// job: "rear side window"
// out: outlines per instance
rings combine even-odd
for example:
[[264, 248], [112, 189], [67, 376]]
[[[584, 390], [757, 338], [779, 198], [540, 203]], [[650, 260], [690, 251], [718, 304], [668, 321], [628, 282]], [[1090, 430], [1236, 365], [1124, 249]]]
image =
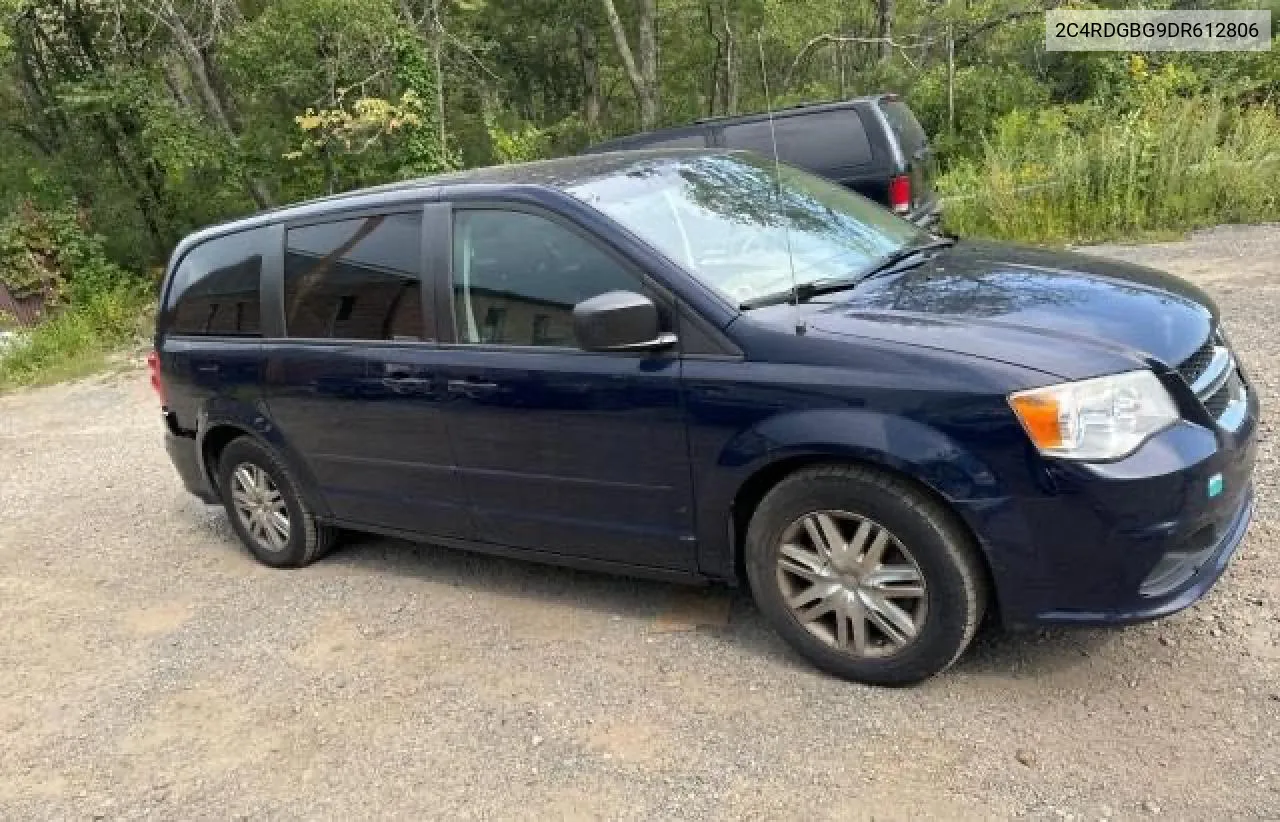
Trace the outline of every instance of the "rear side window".
[[[775, 120], [776, 135], [779, 160], [798, 167], [819, 171], [864, 165], [871, 161], [871, 147], [860, 117], [851, 108], [831, 111], [782, 117]], [[725, 126], [724, 141], [727, 147], [751, 150], [768, 157], [772, 157], [773, 149], [769, 121], [761, 121]]]
[[284, 272], [284, 290], [287, 333], [289, 337], [370, 340], [421, 340], [424, 336], [421, 278], [420, 213], [380, 215], [307, 226], [288, 230]]
[[909, 157], [915, 154], [918, 150], [927, 145], [928, 141], [926, 133], [909, 107], [901, 101], [881, 101], [881, 107], [905, 155]]
[[268, 252], [271, 233], [270, 229], [256, 229], [213, 239], [197, 247], [185, 256], [174, 274], [167, 303], [168, 329], [171, 333], [197, 335], [254, 336], [259, 334], [261, 313], [260, 281], [263, 259]]

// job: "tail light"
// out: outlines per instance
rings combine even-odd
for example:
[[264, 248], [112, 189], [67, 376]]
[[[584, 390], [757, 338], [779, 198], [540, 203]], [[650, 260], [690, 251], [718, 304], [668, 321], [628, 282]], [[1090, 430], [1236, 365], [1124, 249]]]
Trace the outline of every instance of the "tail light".
[[904, 214], [909, 211], [911, 199], [911, 185], [909, 176], [902, 175], [891, 178], [888, 189], [889, 201], [891, 208], [895, 213]]
[[167, 396], [161, 372], [161, 367], [160, 358], [158, 352], [152, 350], [147, 357], [147, 363], [150, 385], [156, 393], [163, 408], [167, 404]]

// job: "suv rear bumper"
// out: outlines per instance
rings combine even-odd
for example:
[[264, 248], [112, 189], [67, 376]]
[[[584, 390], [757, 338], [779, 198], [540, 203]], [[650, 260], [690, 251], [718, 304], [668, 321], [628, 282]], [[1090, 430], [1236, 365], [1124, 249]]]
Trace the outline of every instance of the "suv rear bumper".
[[906, 215], [906, 219], [923, 229], [932, 231], [939, 227], [941, 223], [942, 204], [940, 200], [936, 197], [926, 202], [919, 204], [910, 212]]

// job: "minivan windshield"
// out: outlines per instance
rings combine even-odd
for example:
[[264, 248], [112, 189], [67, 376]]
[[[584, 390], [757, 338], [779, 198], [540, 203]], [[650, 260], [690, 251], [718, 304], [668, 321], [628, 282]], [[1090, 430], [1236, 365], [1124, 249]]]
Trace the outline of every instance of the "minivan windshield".
[[907, 248], [929, 242], [929, 234], [861, 196], [808, 173], [785, 165], [776, 174], [773, 162], [757, 155], [737, 153], [642, 159], [619, 174], [584, 181], [569, 188], [569, 192], [613, 218], [682, 265], [699, 280], [737, 304], [759, 302], [770, 296], [791, 294], [794, 286], [856, 279]]

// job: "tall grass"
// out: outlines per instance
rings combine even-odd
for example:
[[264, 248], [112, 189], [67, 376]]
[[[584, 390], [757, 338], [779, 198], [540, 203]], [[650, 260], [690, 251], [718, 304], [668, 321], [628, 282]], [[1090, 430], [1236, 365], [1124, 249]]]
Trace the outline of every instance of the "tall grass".
[[139, 290], [121, 287], [88, 296], [81, 302], [65, 308], [35, 328], [18, 332], [16, 336], [0, 346], [0, 390], [21, 386], [47, 383], [83, 375], [100, 369], [107, 355], [137, 338], [142, 331], [147, 299]]
[[1017, 111], [1002, 118], [985, 141], [979, 160], [958, 164], [939, 181], [946, 203], [946, 225], [958, 234], [1037, 242], [1086, 241], [1179, 231], [1217, 223], [1280, 220], [1280, 118], [1272, 108], [1232, 109], [1212, 100], [1175, 100], [1154, 103], [1120, 114], [1095, 105], [1048, 109], [1032, 114]]

